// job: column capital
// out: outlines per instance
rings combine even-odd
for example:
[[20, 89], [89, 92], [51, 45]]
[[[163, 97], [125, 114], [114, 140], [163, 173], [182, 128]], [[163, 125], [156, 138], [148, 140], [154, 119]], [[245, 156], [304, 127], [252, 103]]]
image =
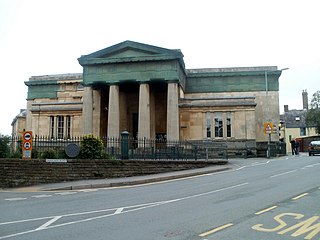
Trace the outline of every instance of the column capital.
[[172, 80], [168, 80], [166, 81], [168, 84], [175, 83], [179, 84], [180, 83], [179, 79], [176, 79]]
[[119, 85], [120, 82], [118, 81], [114, 82], [106, 82], [107, 85], [111, 86], [115, 86]]
[[143, 81], [139, 81], [138, 83], [139, 85], [144, 84], [149, 84], [152, 82], [149, 80], [145, 80]]

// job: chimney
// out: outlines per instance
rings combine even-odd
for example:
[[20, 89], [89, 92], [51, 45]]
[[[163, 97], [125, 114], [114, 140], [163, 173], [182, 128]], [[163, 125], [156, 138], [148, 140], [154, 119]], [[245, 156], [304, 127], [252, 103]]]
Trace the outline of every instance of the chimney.
[[288, 105], [284, 105], [284, 110], [285, 114], [287, 112], [289, 112], [289, 106]]
[[308, 95], [307, 90], [303, 90], [302, 94], [303, 108], [304, 109], [308, 109]]

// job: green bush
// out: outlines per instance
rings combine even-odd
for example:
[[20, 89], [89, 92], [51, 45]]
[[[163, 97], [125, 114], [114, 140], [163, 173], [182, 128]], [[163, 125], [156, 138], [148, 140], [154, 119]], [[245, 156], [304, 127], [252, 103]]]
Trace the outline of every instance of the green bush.
[[84, 159], [101, 159], [106, 157], [104, 153], [104, 147], [103, 143], [101, 139], [92, 135], [87, 135], [85, 136], [84, 136], [80, 143], [80, 151], [79, 158]]
[[22, 156], [22, 152], [21, 148], [19, 149], [14, 151], [10, 153], [10, 158], [21, 158]]
[[4, 158], [9, 157], [10, 151], [9, 142], [9, 138], [10, 137], [6, 136], [0, 134], [0, 158]]
[[41, 158], [46, 159], [56, 159], [56, 152], [52, 150], [46, 150], [48, 151], [43, 151], [45, 152], [41, 153]]

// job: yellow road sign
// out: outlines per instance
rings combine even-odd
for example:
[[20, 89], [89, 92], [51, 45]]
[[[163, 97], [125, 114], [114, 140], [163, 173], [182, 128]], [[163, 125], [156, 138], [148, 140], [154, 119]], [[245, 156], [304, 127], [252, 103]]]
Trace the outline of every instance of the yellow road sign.
[[272, 122], [265, 122], [264, 125], [264, 133], [267, 134], [272, 134], [274, 130], [274, 126]]

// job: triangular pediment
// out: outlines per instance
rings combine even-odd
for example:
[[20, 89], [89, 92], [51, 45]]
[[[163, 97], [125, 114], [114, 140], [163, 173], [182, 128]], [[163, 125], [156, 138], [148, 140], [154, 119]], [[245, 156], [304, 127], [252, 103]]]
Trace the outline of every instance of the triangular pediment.
[[183, 62], [183, 55], [180, 50], [172, 50], [149, 45], [131, 41], [126, 41], [101, 50], [100, 50], [90, 54], [82, 56], [78, 59], [80, 64], [83, 65], [108, 64], [109, 63], [134, 62], [151, 61], [167, 60], [171, 60], [175, 59]]

